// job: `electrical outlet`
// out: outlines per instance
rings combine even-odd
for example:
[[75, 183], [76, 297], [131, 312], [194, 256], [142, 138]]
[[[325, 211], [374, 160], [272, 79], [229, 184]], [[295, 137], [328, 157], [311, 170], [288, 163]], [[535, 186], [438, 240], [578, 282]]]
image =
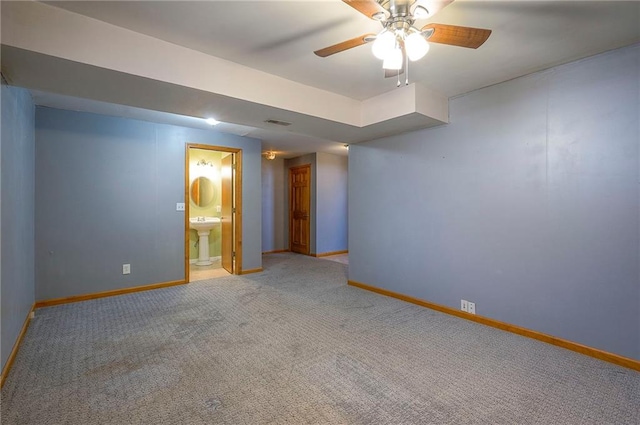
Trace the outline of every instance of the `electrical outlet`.
[[177, 203], [176, 206], [176, 211], [185, 211], [185, 203]]
[[468, 313], [472, 314], [476, 314], [475, 303], [473, 302], [468, 302]]
[[467, 312], [468, 312], [468, 301], [464, 300], [461, 300], [461, 310]]
[[122, 269], [122, 274], [129, 274], [131, 273], [130, 264], [123, 264]]

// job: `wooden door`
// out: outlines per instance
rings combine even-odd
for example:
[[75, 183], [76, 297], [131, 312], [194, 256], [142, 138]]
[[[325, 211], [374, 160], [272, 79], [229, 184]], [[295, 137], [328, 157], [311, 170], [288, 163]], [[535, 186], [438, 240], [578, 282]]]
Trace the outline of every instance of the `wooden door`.
[[234, 212], [233, 186], [234, 172], [234, 155], [230, 154], [222, 158], [221, 165], [221, 261], [222, 267], [230, 273], [234, 272], [233, 232]]
[[310, 165], [291, 168], [289, 174], [290, 201], [289, 216], [289, 229], [290, 249], [293, 252], [309, 255], [310, 251], [310, 178], [311, 174], [310, 169]]

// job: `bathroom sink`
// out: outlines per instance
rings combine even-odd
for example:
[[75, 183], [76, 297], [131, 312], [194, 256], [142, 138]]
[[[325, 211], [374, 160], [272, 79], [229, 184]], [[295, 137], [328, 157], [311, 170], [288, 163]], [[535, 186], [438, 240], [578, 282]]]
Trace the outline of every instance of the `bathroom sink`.
[[193, 217], [189, 219], [190, 223], [190, 228], [194, 229], [198, 231], [208, 231], [212, 229], [220, 223], [220, 217]]
[[195, 264], [199, 266], [204, 266], [211, 265], [212, 263], [209, 257], [209, 236], [211, 229], [220, 224], [220, 217], [204, 217], [191, 217], [189, 220], [191, 230], [194, 229], [198, 232], [199, 240], [198, 246], [199, 252], [198, 260]]

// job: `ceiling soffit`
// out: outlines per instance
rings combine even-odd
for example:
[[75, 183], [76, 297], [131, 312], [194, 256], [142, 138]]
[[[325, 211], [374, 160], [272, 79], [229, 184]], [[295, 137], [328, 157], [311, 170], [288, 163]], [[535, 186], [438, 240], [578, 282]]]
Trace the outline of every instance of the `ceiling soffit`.
[[400, 124], [409, 121], [412, 127], [423, 128], [448, 122], [448, 101], [445, 97], [416, 83], [361, 101], [289, 80], [87, 17], [37, 2], [3, 2], [2, 17], [3, 71], [11, 83], [33, 89], [197, 117], [213, 116], [218, 120], [261, 128], [272, 128], [263, 121], [270, 119], [291, 122], [290, 131], [342, 142], [354, 142], [387, 136], [391, 130], [406, 131]]

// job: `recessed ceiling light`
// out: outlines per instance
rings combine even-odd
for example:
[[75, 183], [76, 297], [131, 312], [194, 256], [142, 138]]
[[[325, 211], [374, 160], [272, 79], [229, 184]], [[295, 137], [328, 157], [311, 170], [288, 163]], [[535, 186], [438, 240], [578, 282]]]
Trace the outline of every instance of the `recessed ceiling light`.
[[206, 121], [206, 123], [212, 126], [214, 126], [221, 123], [213, 118], [208, 118], [204, 121]]

